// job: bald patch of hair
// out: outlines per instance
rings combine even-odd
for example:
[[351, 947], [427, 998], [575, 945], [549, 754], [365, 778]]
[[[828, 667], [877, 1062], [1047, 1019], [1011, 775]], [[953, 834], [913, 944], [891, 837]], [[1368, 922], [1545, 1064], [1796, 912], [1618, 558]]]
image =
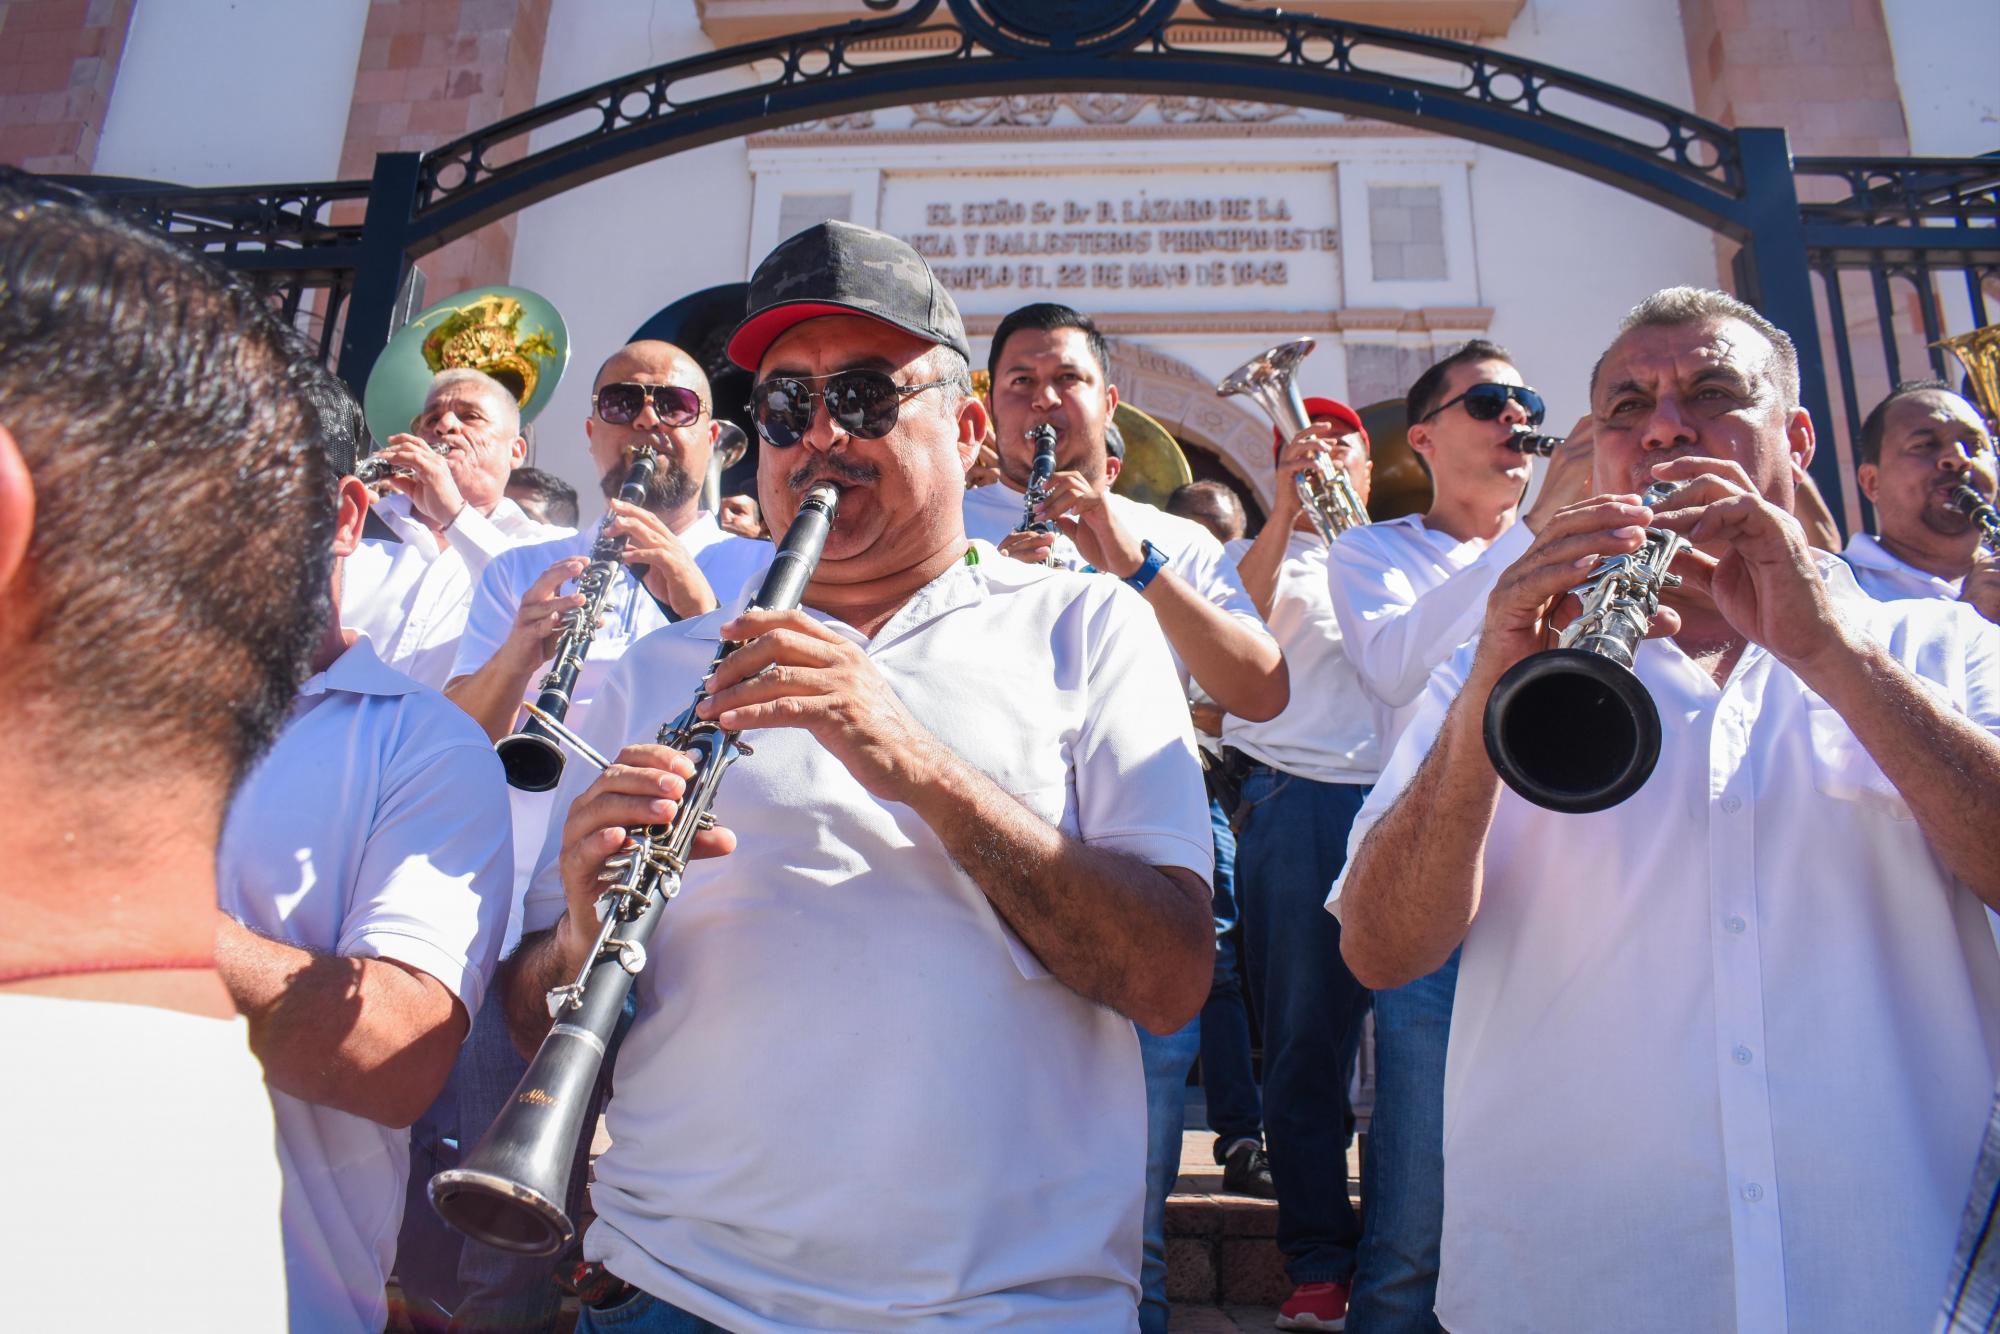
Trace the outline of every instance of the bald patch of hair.
[[622, 359], [633, 358], [647, 351], [658, 349], [670, 354], [693, 375], [686, 386], [696, 390], [705, 403], [713, 403], [710, 379], [697, 359], [680, 347], [664, 340], [644, 339], [629, 343], [616, 350], [601, 363], [593, 380], [593, 390], [608, 383], [607, 374], [614, 365]]
[[426, 406], [446, 390], [472, 385], [498, 405], [496, 420], [502, 422], [510, 433], [519, 435], [521, 426], [520, 405], [508, 388], [497, 379], [476, 368], [447, 368], [434, 376], [426, 395]]

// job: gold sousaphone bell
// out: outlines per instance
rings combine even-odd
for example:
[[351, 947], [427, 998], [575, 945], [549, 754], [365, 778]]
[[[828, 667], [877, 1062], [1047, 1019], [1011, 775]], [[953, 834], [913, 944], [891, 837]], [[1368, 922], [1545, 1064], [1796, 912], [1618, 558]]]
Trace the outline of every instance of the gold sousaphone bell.
[[540, 413], [552, 397], [570, 358], [570, 339], [564, 320], [549, 300], [526, 288], [490, 285], [461, 293], [427, 308], [392, 337], [372, 369], [364, 393], [364, 409], [370, 432], [378, 447], [394, 434], [407, 432], [421, 410], [433, 378], [442, 370], [463, 368], [482, 371], [506, 386], [519, 405], [524, 425]]

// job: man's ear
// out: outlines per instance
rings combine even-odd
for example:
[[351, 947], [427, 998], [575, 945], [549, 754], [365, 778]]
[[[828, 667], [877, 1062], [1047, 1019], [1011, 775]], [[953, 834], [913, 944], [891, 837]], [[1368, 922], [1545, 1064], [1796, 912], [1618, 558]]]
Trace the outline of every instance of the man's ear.
[[1107, 422], [1110, 418], [1120, 401], [1119, 392], [1115, 384], [1107, 384]]
[[337, 497], [337, 515], [332, 553], [340, 559], [350, 555], [358, 548], [366, 515], [373, 498], [367, 487], [351, 474], [341, 479]]
[[962, 399], [957, 412], [957, 423], [959, 434], [956, 445], [962, 471], [971, 467], [982, 444], [991, 430], [991, 418], [986, 403], [977, 396], [968, 395]]
[[1858, 465], [1855, 476], [1858, 487], [1862, 495], [1873, 505], [1878, 502], [1879, 480], [1879, 464], [1871, 462], [1865, 462]]
[[0, 592], [15, 584], [25, 563], [33, 529], [36, 505], [32, 477], [15, 440], [4, 424], [0, 424]]
[[1800, 468], [1808, 467], [1816, 448], [1816, 431], [1809, 412], [1802, 406], [1793, 410], [1787, 424], [1786, 431], [1789, 453]]
[[1122, 470], [1123, 460], [1107, 453], [1105, 462], [1106, 486], [1114, 484]]
[[527, 454], [528, 444], [524, 434], [518, 434], [511, 443], [510, 449], [509, 472], [524, 465]]
[[1431, 457], [1433, 446], [1430, 427], [1425, 422], [1409, 427], [1406, 438], [1412, 451], [1427, 458]]

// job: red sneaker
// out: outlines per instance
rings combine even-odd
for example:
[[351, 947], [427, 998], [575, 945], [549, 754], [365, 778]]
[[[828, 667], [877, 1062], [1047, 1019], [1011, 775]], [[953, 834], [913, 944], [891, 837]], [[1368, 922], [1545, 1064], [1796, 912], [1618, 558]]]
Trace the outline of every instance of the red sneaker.
[[1348, 1283], [1321, 1282], [1298, 1285], [1288, 1300], [1281, 1306], [1275, 1322], [1277, 1329], [1344, 1331], [1350, 1290]]

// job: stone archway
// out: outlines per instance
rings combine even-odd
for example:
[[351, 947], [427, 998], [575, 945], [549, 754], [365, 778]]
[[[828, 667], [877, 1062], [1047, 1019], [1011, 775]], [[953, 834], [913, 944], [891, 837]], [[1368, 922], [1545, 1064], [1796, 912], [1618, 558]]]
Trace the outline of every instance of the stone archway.
[[1271, 466], [1272, 424], [1251, 405], [1215, 396], [1213, 380], [1192, 365], [1143, 342], [1112, 335], [1106, 339], [1111, 361], [1110, 373], [1122, 399], [1160, 421], [1183, 445], [1206, 450], [1227, 469], [1237, 486], [1256, 499], [1259, 507], [1267, 512], [1275, 496]]

